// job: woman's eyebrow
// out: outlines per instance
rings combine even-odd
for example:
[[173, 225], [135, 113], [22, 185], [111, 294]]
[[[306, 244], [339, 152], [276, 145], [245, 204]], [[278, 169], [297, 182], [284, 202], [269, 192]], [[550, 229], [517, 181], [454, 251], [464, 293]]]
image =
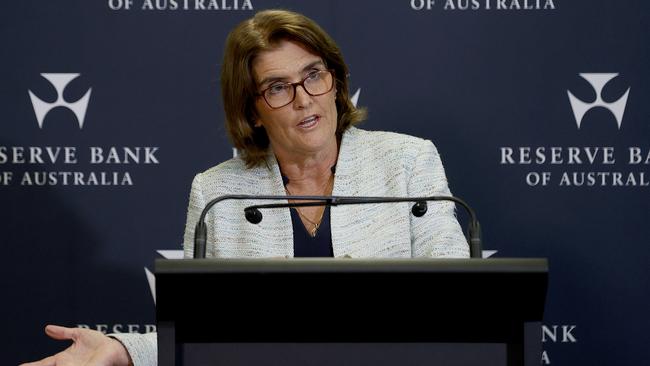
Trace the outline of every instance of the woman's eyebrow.
[[315, 66], [319, 66], [319, 65], [324, 67], [325, 65], [323, 61], [321, 60], [317, 60], [305, 66], [302, 71], [304, 72], [309, 70], [315, 67]]

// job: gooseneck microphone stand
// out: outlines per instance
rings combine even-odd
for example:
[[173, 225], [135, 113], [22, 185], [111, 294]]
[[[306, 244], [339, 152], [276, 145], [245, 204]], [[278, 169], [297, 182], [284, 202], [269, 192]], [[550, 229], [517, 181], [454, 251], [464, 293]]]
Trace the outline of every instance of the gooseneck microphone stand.
[[264, 219], [260, 209], [324, 206], [333, 206], [365, 204], [408, 202], [415, 202], [411, 210], [413, 216], [420, 217], [427, 213], [427, 201], [452, 201], [462, 206], [469, 213], [469, 221], [467, 229], [467, 239], [470, 249], [470, 258], [482, 258], [480, 225], [473, 209], [459, 197], [448, 196], [412, 197], [356, 197], [334, 196], [265, 196], [243, 195], [224, 195], [210, 201], [203, 210], [195, 229], [194, 252], [194, 258], [205, 258], [207, 234], [207, 227], [204, 220], [207, 213], [215, 204], [224, 200], [259, 200], [304, 201], [306, 202], [275, 203], [249, 206], [244, 209], [246, 220], [253, 224], [258, 224]]

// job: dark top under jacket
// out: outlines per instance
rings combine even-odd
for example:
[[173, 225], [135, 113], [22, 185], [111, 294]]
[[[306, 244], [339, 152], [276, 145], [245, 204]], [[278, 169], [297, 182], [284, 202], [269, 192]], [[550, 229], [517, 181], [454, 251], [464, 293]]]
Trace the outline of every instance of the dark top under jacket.
[[[290, 208], [293, 230], [294, 252], [294, 257], [333, 257], [333, 251], [330, 220], [330, 207], [326, 205], [320, 225], [315, 237], [311, 237], [304, 226], [298, 213], [295, 208]], [[285, 187], [289, 182], [288, 178], [283, 175], [282, 177]], [[334, 166], [331, 171], [334, 173]]]
[[316, 233], [315, 237], [311, 237], [304, 226], [295, 208], [290, 209], [293, 229], [294, 249], [294, 257], [333, 257], [333, 249], [331, 236], [330, 215], [330, 207], [326, 207], [322, 219], [320, 227]]

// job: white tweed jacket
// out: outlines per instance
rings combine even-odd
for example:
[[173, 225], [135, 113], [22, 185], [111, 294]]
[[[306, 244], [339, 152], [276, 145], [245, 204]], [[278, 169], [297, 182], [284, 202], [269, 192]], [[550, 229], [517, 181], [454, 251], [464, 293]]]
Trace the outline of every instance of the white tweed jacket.
[[[410, 214], [411, 203], [356, 205], [332, 207], [330, 212], [333, 250], [335, 257], [469, 257], [469, 248], [456, 218], [454, 204], [446, 202], [428, 202], [428, 212], [420, 219]], [[431, 141], [391, 132], [371, 132], [352, 127], [344, 133], [341, 143], [333, 188], [333, 196], [420, 196], [451, 195], [438, 152]], [[247, 222], [243, 216], [244, 207], [259, 202], [227, 200], [216, 204], [205, 218], [208, 225], [207, 257], [293, 257], [293, 229], [289, 209], [263, 210], [264, 219], [257, 225]], [[192, 184], [184, 238], [184, 254], [190, 259], [193, 255], [194, 229], [202, 210], [211, 199], [227, 194], [286, 195], [278, 164], [273, 154], [269, 154], [265, 165], [247, 170], [242, 159], [234, 158], [197, 175]], [[126, 346], [136, 366], [153, 366], [157, 363], [156, 334], [140, 335], [113, 335]]]
[[[410, 203], [393, 204], [352, 205], [331, 208], [331, 226], [334, 257], [468, 257], [468, 247], [456, 218], [453, 203], [430, 203], [428, 213], [420, 219], [410, 215]], [[345, 196], [426, 196], [450, 194], [442, 164], [437, 150], [430, 141], [395, 133], [366, 131], [351, 127], [342, 137], [332, 195]], [[263, 210], [264, 219], [258, 224], [251, 224], [243, 218], [244, 207], [261, 202], [228, 200], [216, 204], [206, 216], [208, 231], [207, 257], [293, 257], [293, 229], [289, 209]], [[194, 229], [201, 211], [209, 200], [222, 195], [233, 194], [266, 195], [286, 195], [278, 164], [273, 154], [269, 154], [265, 165], [247, 170], [243, 160], [238, 158], [231, 159], [196, 176], [192, 185], [184, 239], [185, 257], [193, 257]]]

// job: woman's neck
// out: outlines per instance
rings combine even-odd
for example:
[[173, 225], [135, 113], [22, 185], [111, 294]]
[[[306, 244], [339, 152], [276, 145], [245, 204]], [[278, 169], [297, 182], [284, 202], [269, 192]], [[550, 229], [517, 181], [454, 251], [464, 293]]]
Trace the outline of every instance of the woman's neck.
[[315, 185], [320, 187], [322, 182], [329, 180], [332, 174], [331, 168], [336, 165], [338, 154], [338, 146], [335, 142], [331, 148], [310, 154], [304, 154], [300, 155], [296, 154], [282, 156], [282, 154], [275, 154], [283, 175], [288, 179], [292, 187], [307, 189]]

